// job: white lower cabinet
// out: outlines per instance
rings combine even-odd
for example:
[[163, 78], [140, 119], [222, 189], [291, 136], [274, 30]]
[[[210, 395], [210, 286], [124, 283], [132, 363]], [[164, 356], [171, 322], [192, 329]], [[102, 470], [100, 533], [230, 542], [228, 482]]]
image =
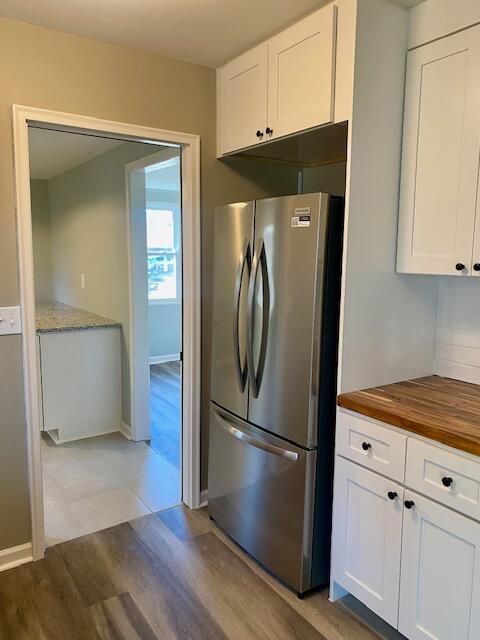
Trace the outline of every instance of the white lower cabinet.
[[364, 603], [372, 610], [393, 626], [397, 626], [403, 505], [403, 488], [394, 482], [337, 456], [335, 475], [335, 501], [334, 520], [333, 573], [335, 581]]
[[52, 438], [57, 444], [118, 431], [121, 424], [121, 336], [119, 327], [104, 327], [95, 329], [56, 331], [41, 333], [39, 337], [39, 361], [41, 405], [43, 421], [42, 430], [48, 431]]
[[[480, 521], [453, 510], [464, 510], [462, 503], [454, 503], [454, 509], [440, 503], [443, 494], [435, 501], [341, 456], [341, 440], [337, 443], [332, 544], [332, 599], [339, 595], [338, 586], [349, 592], [410, 640], [480, 640]], [[442, 475], [447, 461], [455, 471], [455, 486], [463, 487], [459, 480], [477, 463], [473, 460], [408, 437], [406, 483], [423, 475], [426, 456], [408, 455], [429, 446], [429, 464], [438, 463]], [[448, 456], [455, 456], [454, 465]]]
[[406, 490], [404, 500], [414, 502], [413, 506], [404, 512], [399, 621], [398, 630], [411, 640], [478, 640], [480, 636], [480, 524], [413, 492]]

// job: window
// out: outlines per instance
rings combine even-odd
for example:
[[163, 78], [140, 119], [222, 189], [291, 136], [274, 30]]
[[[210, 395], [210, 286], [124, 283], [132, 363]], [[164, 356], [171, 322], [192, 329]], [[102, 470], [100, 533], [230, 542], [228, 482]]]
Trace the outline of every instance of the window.
[[147, 208], [146, 212], [147, 228], [147, 259], [148, 281], [148, 298], [150, 302], [177, 301], [180, 296], [180, 279], [179, 240], [180, 236], [179, 221], [179, 212], [177, 207], [173, 206], [169, 208]]

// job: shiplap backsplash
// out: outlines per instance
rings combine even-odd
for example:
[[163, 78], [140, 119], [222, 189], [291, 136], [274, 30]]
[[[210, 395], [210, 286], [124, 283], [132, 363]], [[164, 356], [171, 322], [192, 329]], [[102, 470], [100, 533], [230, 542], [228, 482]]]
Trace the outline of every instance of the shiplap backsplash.
[[480, 278], [474, 277], [464, 278], [440, 278], [437, 318], [436, 343], [436, 349], [434, 367], [434, 373], [473, 383], [480, 384]]

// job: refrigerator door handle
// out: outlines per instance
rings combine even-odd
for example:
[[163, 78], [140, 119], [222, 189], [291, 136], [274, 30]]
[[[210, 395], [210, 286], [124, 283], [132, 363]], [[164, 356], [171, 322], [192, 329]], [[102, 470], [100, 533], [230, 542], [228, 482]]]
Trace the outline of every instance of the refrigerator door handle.
[[239, 318], [242, 284], [245, 267], [247, 267], [248, 276], [250, 276], [251, 270], [251, 257], [250, 242], [246, 238], [240, 257], [237, 272], [234, 294], [234, 311], [233, 334], [235, 365], [235, 369], [237, 382], [240, 392], [244, 393], [247, 377], [247, 361], [246, 356], [242, 365], [240, 350], [239, 333]]
[[253, 437], [234, 426], [215, 409], [214, 412], [220, 426], [228, 433], [237, 439], [257, 448], [261, 449], [267, 452], [292, 461], [297, 461], [299, 457], [298, 453], [290, 450], [279, 447]]
[[[248, 373], [250, 381], [250, 389], [254, 398], [258, 398], [262, 380], [268, 339], [268, 332], [270, 301], [270, 294], [268, 273], [265, 246], [262, 238], [253, 258], [248, 291], [247, 316], [247, 357]], [[260, 351], [257, 370], [255, 370], [254, 351], [254, 308], [256, 285], [258, 273], [260, 266], [262, 273], [262, 331], [261, 336]]]

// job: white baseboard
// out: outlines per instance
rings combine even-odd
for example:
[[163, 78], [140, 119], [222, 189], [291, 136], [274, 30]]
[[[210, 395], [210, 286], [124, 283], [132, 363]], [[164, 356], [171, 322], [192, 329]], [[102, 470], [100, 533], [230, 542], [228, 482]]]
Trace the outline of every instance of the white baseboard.
[[131, 429], [130, 425], [127, 424], [122, 421], [120, 424], [120, 431], [127, 439], [131, 440]]
[[151, 356], [149, 359], [149, 365], [178, 361], [180, 360], [180, 353], [175, 353], [173, 354], [167, 354], [159, 356]]
[[55, 444], [59, 445], [71, 442], [75, 442], [79, 440], [82, 440], [100, 436], [109, 435], [113, 433], [117, 433], [122, 428], [114, 428], [116, 429], [111, 429], [92, 434], [87, 434], [79, 435], [73, 438], [59, 439], [55, 432], [58, 434], [59, 429], [49, 430], [45, 430], [45, 433], [47, 433]]
[[14, 547], [0, 550], [0, 572], [13, 568], [25, 563], [33, 561], [32, 543], [27, 543]]
[[208, 489], [207, 489], [200, 491], [200, 508], [207, 506], [208, 502]]

